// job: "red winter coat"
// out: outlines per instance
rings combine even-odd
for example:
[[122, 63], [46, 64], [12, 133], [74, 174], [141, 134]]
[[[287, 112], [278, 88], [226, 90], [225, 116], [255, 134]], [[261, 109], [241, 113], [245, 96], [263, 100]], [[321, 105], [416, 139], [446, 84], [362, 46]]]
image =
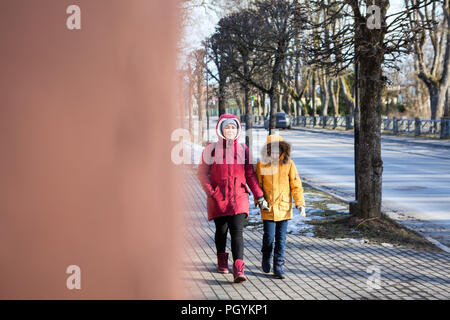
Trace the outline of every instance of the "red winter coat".
[[[248, 218], [249, 206], [249, 201], [248, 197], [250, 193], [249, 186], [255, 198], [263, 196], [263, 192], [260, 187], [255, 173], [253, 165], [249, 160], [249, 151], [247, 145], [238, 143], [239, 136], [242, 130], [240, 122], [238, 118], [231, 114], [224, 114], [220, 117], [216, 127], [216, 131], [219, 138], [217, 143], [209, 143], [203, 151], [197, 174], [203, 189], [207, 196], [207, 205], [208, 221], [218, 217], [245, 213]], [[232, 141], [226, 141], [220, 130], [221, 122], [227, 118], [235, 118], [239, 126], [236, 138]]]

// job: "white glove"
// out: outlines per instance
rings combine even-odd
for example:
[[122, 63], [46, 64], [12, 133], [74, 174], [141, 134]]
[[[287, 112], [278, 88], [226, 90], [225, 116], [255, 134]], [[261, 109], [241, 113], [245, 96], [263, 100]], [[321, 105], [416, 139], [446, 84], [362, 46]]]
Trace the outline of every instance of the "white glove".
[[300, 214], [302, 217], [306, 217], [306, 212], [305, 207], [302, 206], [298, 206], [297, 208], [300, 212]]
[[264, 197], [260, 197], [257, 199], [258, 205], [261, 208], [259, 209], [265, 210], [269, 210], [268, 202], [266, 201]]

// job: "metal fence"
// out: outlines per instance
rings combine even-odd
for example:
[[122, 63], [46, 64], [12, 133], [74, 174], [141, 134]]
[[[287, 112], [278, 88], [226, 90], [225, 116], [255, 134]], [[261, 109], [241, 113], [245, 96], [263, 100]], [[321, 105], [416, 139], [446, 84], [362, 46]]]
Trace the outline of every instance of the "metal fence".
[[[399, 119], [395, 118], [381, 118], [381, 130], [385, 132], [389, 132], [395, 135], [401, 134], [418, 136], [425, 135], [437, 135], [442, 139], [446, 139], [450, 138], [450, 117], [444, 117], [439, 120], [423, 120], [418, 118], [412, 119]], [[292, 126], [302, 127], [323, 128], [330, 129], [343, 128], [346, 130], [350, 130], [354, 128], [354, 119], [352, 115], [345, 116], [340, 116], [336, 117], [332, 116], [300, 116], [292, 118]], [[254, 123], [258, 125], [264, 125], [264, 118], [261, 116], [254, 116]]]

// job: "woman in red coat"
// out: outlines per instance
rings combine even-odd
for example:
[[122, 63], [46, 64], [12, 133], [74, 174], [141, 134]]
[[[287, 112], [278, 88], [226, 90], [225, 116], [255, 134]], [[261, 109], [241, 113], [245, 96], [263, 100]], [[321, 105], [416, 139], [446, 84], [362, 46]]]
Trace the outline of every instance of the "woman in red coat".
[[249, 160], [249, 151], [246, 145], [237, 142], [242, 131], [240, 120], [233, 114], [224, 114], [219, 118], [216, 128], [218, 142], [208, 144], [203, 151], [201, 160], [198, 169], [198, 178], [207, 196], [207, 206], [208, 220], [214, 220], [216, 227], [215, 240], [218, 262], [218, 273], [228, 273], [228, 253], [225, 252], [228, 228], [230, 230], [233, 261], [233, 268], [234, 282], [240, 282], [245, 281], [243, 254], [243, 233], [244, 221], [248, 217], [249, 207], [249, 195], [251, 190], [260, 207], [267, 207], [267, 203], [264, 198], [263, 192], [259, 186], [254, 170], [253, 165]]

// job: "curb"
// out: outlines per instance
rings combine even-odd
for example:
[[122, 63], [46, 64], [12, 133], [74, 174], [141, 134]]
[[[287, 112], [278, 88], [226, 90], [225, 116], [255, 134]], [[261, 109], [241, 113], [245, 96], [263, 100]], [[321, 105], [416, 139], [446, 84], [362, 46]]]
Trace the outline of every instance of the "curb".
[[[302, 176], [302, 180], [310, 186], [315, 189], [325, 193], [342, 201], [348, 204], [354, 200], [349, 200], [349, 199], [339, 195], [334, 192], [335, 191], [329, 188], [317, 185], [310, 180]], [[392, 219], [403, 226], [404, 227], [409, 230], [415, 232], [419, 234], [424, 238], [440, 249], [445, 252], [450, 253], [450, 248], [420, 231], [414, 230], [404, 225], [401, 220], [399, 220], [393, 217], [389, 217]], [[389, 216], [389, 213], [385, 212], [382, 212], [387, 216]]]
[[[434, 141], [440, 141], [436, 140], [429, 141], [435, 143], [431, 143], [420, 141], [416, 141], [400, 140], [403, 137], [399, 137], [400, 139], [395, 139], [389, 138], [389, 135], [382, 134], [381, 137], [382, 141], [397, 143], [414, 145], [430, 147], [438, 148], [443, 149], [450, 149], [450, 145], [446, 145], [438, 144]], [[320, 133], [331, 135], [338, 135], [350, 137], [353, 137], [353, 134], [348, 133], [339, 131], [333, 131], [324, 129], [304, 128], [296, 127], [292, 127], [291, 131], [292, 130], [300, 131], [304, 131]]]

